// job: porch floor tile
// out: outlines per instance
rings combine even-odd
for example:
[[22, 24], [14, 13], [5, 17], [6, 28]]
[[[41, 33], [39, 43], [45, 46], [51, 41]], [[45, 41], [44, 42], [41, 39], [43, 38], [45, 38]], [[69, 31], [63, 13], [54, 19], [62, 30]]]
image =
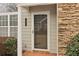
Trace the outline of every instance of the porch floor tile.
[[57, 54], [55, 53], [50, 53], [46, 51], [23, 51], [23, 56], [57, 56]]

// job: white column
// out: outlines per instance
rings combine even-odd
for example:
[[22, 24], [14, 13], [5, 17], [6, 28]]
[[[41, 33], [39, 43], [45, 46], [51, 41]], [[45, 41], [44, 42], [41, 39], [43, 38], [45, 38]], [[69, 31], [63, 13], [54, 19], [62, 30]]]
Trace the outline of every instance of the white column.
[[22, 27], [21, 22], [21, 7], [18, 7], [18, 38], [17, 43], [18, 47], [17, 45], [17, 50], [18, 56], [22, 56], [22, 44], [21, 33], [22, 29], [21, 31], [21, 25]]

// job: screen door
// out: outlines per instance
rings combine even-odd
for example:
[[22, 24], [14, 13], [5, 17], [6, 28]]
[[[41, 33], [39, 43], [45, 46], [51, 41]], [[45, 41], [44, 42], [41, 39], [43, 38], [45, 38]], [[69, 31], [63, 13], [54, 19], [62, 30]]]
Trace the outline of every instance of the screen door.
[[38, 15], [34, 15], [34, 48], [41, 49], [47, 49], [47, 14], [36, 14]]

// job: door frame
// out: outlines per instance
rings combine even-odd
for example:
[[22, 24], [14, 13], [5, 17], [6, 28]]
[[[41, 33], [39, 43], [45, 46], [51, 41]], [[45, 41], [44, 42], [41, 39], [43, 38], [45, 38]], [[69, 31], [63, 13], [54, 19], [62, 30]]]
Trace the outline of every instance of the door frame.
[[[50, 11], [40, 11], [36, 12], [33, 12], [31, 13], [32, 17], [32, 50], [36, 50], [45, 51], [49, 51], [50, 47]], [[37, 49], [39, 48], [34, 48], [34, 15], [38, 15], [39, 14], [47, 14], [47, 49], [39, 49], [41, 48]]]

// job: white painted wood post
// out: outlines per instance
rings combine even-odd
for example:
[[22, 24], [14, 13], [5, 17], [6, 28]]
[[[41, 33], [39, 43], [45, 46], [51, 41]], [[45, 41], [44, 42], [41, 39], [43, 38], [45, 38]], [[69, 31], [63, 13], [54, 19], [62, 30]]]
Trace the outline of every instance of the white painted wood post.
[[17, 43], [18, 41], [17, 46], [18, 44], [17, 50], [18, 56], [22, 56], [22, 44], [21, 33], [22, 29], [21, 31], [21, 7], [18, 7], [18, 38]]

